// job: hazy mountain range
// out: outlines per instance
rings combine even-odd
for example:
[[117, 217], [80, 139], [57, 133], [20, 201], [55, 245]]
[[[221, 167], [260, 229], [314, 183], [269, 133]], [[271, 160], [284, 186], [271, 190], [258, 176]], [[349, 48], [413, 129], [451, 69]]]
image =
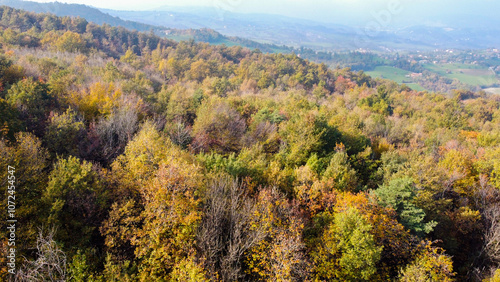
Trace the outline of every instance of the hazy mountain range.
[[[182, 29], [189, 28], [211, 28], [225, 35], [244, 37], [255, 41], [297, 47], [301, 46], [321, 50], [336, 50], [343, 49], [351, 50], [361, 48], [381, 50], [394, 49], [426, 49], [443, 48], [478, 49], [496, 47], [500, 45], [500, 20], [492, 21], [492, 22], [468, 19], [464, 16], [455, 20], [449, 19], [439, 22], [415, 23], [406, 27], [384, 28], [373, 30], [366, 26], [359, 27], [336, 24], [318, 22], [276, 15], [260, 14], [246, 14], [223, 11], [208, 7], [189, 8], [185, 7], [164, 7], [154, 11], [129, 11], [103, 10], [111, 15], [143, 23], [159, 25]], [[473, 26], [467, 27], [466, 22], [475, 22]]]
[[[50, 12], [60, 16], [79, 16], [99, 24], [106, 23], [144, 31], [154, 29], [161, 30], [166, 28], [181, 29], [194, 29], [207, 28], [212, 29], [224, 35], [248, 39], [261, 43], [265, 43], [295, 47], [307, 47], [315, 50], [328, 51], [365, 49], [381, 51], [406, 50], [422, 50], [455, 48], [462, 49], [482, 49], [496, 47], [500, 47], [500, 20], [487, 18], [474, 20], [465, 15], [458, 17], [451, 17], [424, 23], [415, 22], [411, 25], [400, 27], [384, 27], [375, 25], [375, 29], [365, 26], [359, 27], [313, 21], [277, 15], [235, 13], [209, 7], [162, 7], [152, 11], [123, 11], [93, 8], [89, 6], [75, 4], [51, 3], [41, 3], [13, 0], [0, 0], [0, 4], [36, 12]], [[234, 40], [225, 38], [222, 42]], [[260, 47], [254, 44], [249, 44], [253, 47]]]

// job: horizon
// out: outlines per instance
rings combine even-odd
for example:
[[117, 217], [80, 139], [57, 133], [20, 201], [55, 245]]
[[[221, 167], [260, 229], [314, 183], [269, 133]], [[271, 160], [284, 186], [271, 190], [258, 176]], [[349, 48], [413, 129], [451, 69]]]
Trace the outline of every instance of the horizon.
[[[373, 22], [379, 23], [383, 28], [398, 28], [417, 23], [433, 26], [449, 26], [453, 20], [462, 26], [487, 25], [489, 21], [495, 19], [496, 11], [500, 10], [500, 4], [490, 0], [480, 0], [475, 2], [443, 0], [435, 1], [425, 0], [414, 3], [404, 0], [317, 0], [312, 3], [304, 0], [285, 1], [281, 0], [268, 1], [258, 0], [250, 3], [239, 0], [215, 0], [205, 1], [201, 0], [173, 1], [166, 2], [155, 0], [146, 0], [139, 3], [133, 0], [114, 1], [82, 0], [66, 0], [57, 2], [71, 4], [82, 4], [101, 9], [108, 9], [122, 11], [161, 11], [202, 8], [207, 10], [212, 9], [222, 15], [228, 12], [233, 13], [277, 15], [331, 24], [339, 24], [351, 26], [366, 26], [373, 25]], [[51, 0], [31, 0], [35, 2], [45, 3], [55, 2]]]

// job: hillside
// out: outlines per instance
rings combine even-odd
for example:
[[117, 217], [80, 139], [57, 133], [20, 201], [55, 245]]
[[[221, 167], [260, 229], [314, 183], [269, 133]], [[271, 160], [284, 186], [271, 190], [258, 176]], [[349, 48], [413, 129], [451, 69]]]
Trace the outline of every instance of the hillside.
[[433, 280], [438, 281], [496, 281], [500, 274], [498, 239], [500, 232], [500, 96], [464, 90], [444, 94], [416, 91], [386, 79], [373, 79], [363, 73], [314, 63], [293, 54], [266, 54], [258, 50], [185, 41], [175, 42], [152, 34], [92, 23], [84, 19], [32, 13], [3, 6], [0, 10], [0, 175], [2, 203], [9, 218], [0, 223], [0, 280], [28, 281], [335, 281]]
[[170, 38], [178, 41], [193, 39], [197, 41], [206, 42], [213, 44], [224, 44], [228, 46], [236, 45], [249, 48], [257, 48], [265, 52], [275, 52], [277, 51], [291, 53], [292, 48], [260, 43], [234, 36], [225, 36], [215, 31], [201, 27], [196, 29], [188, 28], [186, 29], [178, 28], [178, 25], [173, 25], [168, 23], [164, 25], [160, 23], [146, 24], [135, 21], [123, 20], [119, 17], [112, 16], [105, 10], [102, 11], [96, 8], [90, 6], [77, 4], [69, 4], [57, 2], [41, 3], [29, 1], [13, 0], [0, 0], [0, 5], [4, 5], [37, 13], [48, 13], [60, 16], [80, 17], [92, 22], [100, 25], [105, 24], [115, 27], [123, 27], [129, 29], [148, 32], [151, 31], [162, 37]]
[[[60, 16], [78, 16], [99, 24], [105, 23], [115, 27], [119, 26], [146, 31], [153, 31], [156, 35], [177, 41], [192, 40], [209, 43], [215, 45], [240, 46], [252, 49], [258, 49], [266, 53], [296, 54], [303, 58], [319, 63], [324, 63], [330, 67], [348, 67], [356, 71], [364, 71], [378, 78], [393, 78], [394, 73], [423, 73], [423, 78], [414, 79], [405, 77], [396, 77], [395, 81], [405, 84], [416, 90], [426, 90], [447, 93], [453, 90], [462, 89], [477, 91], [481, 89], [495, 93], [500, 81], [496, 75], [482, 75], [478, 72], [465, 75], [458, 74], [450, 76], [438, 71], [439, 67], [430, 65], [424, 69], [409, 63], [425, 55], [427, 61], [442, 61], [443, 55], [435, 50], [431, 51], [389, 52], [383, 48], [384, 52], [369, 52], [365, 50], [351, 51], [360, 47], [369, 48], [368, 46], [344, 45], [349, 43], [364, 42], [355, 29], [340, 25], [327, 25], [315, 22], [286, 17], [255, 14], [236, 14], [221, 10], [201, 8], [164, 7], [158, 11], [136, 12], [101, 10], [87, 6], [74, 4], [25, 2], [17, 0], [2, 0], [14, 7], [24, 7], [30, 11], [55, 13]], [[403, 37], [409, 37], [398, 41], [412, 41], [412, 37], [417, 37], [421, 40], [430, 40], [425, 46], [440, 47], [430, 42], [437, 42], [436, 38], [446, 38], [447, 42], [453, 41], [449, 34], [459, 37], [460, 30], [467, 29], [470, 34], [465, 38], [477, 37], [473, 42], [481, 42], [481, 34], [459, 24], [460, 28], [455, 30], [433, 28], [429, 29], [424, 26], [399, 29], [396, 33]], [[468, 67], [477, 67], [470, 63], [476, 62], [486, 73], [490, 67], [497, 68], [500, 61], [492, 54], [474, 56], [474, 60], [469, 60], [469, 50], [455, 50], [456, 54], [453, 58], [447, 58], [446, 62], [453, 63], [468, 64]], [[142, 24], [137, 22], [122, 20], [109, 14], [114, 14], [127, 18], [157, 25]], [[255, 41], [237, 36], [231, 36], [226, 34], [246, 35], [257, 40]], [[341, 52], [321, 51], [316, 50], [346, 49], [350, 50]], [[410, 50], [420, 49], [421, 44], [408, 45]], [[337, 47], [325, 47], [332, 41], [333, 39]], [[292, 34], [297, 42], [286, 41]], [[278, 42], [289, 46], [258, 42]], [[311, 46], [308, 42], [312, 37], [316, 43]], [[205, 26], [212, 27], [222, 31], [225, 35]], [[483, 24], [476, 24], [473, 28], [480, 28]], [[490, 35], [487, 42], [495, 42]], [[282, 36], [284, 41], [275, 41]], [[474, 51], [479, 55], [485, 51]], [[376, 46], [383, 46], [375, 40]], [[391, 40], [389, 35], [382, 35]], [[442, 31], [448, 34], [443, 36]], [[491, 35], [494, 31], [490, 30]]]
[[280, 45], [284, 45], [297, 48], [302, 47], [313, 49], [317, 51], [340, 51], [364, 49], [381, 52], [400, 51], [428, 51], [436, 49], [482, 49], [500, 47], [499, 31], [499, 20], [495, 18], [480, 18], [461, 15], [454, 17], [450, 15], [438, 25], [428, 25], [416, 21], [407, 23], [401, 26], [390, 25], [376, 32], [371, 32], [365, 28], [367, 23], [376, 19], [369, 17], [363, 25], [349, 24], [336, 24], [268, 14], [251, 14], [237, 13], [221, 9], [217, 7], [167, 7], [159, 7], [154, 11], [122, 11], [103, 9], [106, 13], [122, 18], [144, 23], [167, 26], [175, 28], [188, 29], [210, 28], [225, 35], [242, 37], [259, 42]]
[[4, 5], [19, 9], [39, 13], [50, 13], [59, 16], [68, 16], [85, 18], [88, 21], [101, 25], [106, 23], [112, 26], [121, 26], [125, 28], [138, 30], [139, 31], [148, 31], [157, 29], [157, 25], [150, 25], [124, 20], [121, 19], [102, 12], [97, 9], [85, 5], [77, 4], [69, 4], [58, 2], [42, 3], [30, 1], [10, 0], [0, 0], [0, 5]]

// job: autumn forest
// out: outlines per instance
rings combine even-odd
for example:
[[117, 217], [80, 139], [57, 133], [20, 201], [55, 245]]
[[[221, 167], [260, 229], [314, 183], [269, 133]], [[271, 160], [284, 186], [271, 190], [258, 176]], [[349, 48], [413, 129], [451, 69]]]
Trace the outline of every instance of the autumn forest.
[[[500, 96], [458, 89], [448, 93], [419, 92], [386, 79], [374, 79], [364, 73], [309, 62], [293, 54], [267, 54], [257, 50], [189, 41], [175, 42], [150, 33], [90, 23], [83, 19], [31, 13], [2, 6], [0, 12], [0, 177], [3, 216], [0, 225], [0, 280], [8, 281], [500, 281], [500, 263]], [[10, 227], [6, 220], [9, 195], [15, 195], [16, 274], [9, 273]]]

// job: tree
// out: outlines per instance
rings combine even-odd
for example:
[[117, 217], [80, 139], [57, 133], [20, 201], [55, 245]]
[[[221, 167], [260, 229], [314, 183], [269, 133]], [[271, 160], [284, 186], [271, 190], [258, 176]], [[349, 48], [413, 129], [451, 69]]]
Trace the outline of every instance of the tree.
[[191, 143], [192, 139], [191, 134], [191, 127], [188, 126], [180, 121], [175, 121], [175, 122], [168, 124], [165, 129], [167, 131], [170, 138], [173, 143], [183, 148], [187, 148], [187, 146]]
[[55, 101], [49, 93], [48, 86], [45, 84], [34, 80], [30, 77], [19, 81], [12, 86], [8, 91], [6, 97], [7, 102], [20, 112], [20, 117], [25, 121], [29, 131], [33, 130], [38, 134], [42, 135], [43, 130], [45, 126], [45, 122], [49, 112], [55, 105]]
[[500, 279], [500, 269], [496, 269], [494, 273], [493, 273], [491, 277], [484, 280], [482, 281], [488, 282], [492, 282], [499, 281]]
[[119, 103], [123, 93], [112, 84], [104, 84], [100, 82], [96, 82], [87, 90], [80, 93], [76, 92], [72, 93], [68, 102], [81, 112], [86, 120], [91, 121], [96, 120], [102, 116], [106, 117], [112, 113], [116, 109], [120, 106], [126, 106]]
[[299, 209], [291, 203], [275, 188], [266, 188], [259, 193], [256, 205], [255, 219], [252, 228], [264, 227], [266, 231], [266, 236], [251, 249], [247, 258], [246, 257], [247, 271], [255, 280], [276, 281], [303, 281], [310, 278], [310, 266], [305, 254], [305, 245], [302, 239], [302, 234], [305, 222], [305, 218], [301, 216]]
[[195, 252], [194, 247], [197, 227], [201, 220], [200, 201], [196, 196], [200, 183], [195, 166], [181, 163], [169, 162], [168, 164], [162, 163], [155, 176], [144, 188], [142, 194], [144, 209], [140, 216], [143, 222], [141, 227], [137, 229], [132, 244], [136, 247], [135, 254], [141, 262], [139, 274], [141, 280], [164, 279], [171, 276], [175, 270], [186, 266], [186, 260]]
[[238, 151], [241, 147], [241, 139], [246, 130], [246, 123], [239, 113], [227, 104], [214, 99], [213, 100], [203, 103], [198, 112], [197, 117], [193, 126], [193, 135], [196, 137], [194, 141], [197, 147], [202, 150], [208, 150], [212, 149], [221, 153], [226, 153]]
[[189, 257], [190, 258], [183, 259], [180, 263], [176, 265], [172, 272], [171, 276], [170, 281], [174, 282], [206, 282], [211, 281], [206, 278], [206, 272], [200, 264], [196, 263], [195, 258]]
[[486, 227], [486, 231], [484, 235], [484, 243], [483, 250], [486, 256], [490, 263], [493, 267], [497, 267], [500, 263], [500, 209], [498, 206], [498, 202], [500, 199], [500, 193], [494, 188], [490, 186], [485, 188], [482, 192], [486, 194], [488, 201], [482, 215], [487, 222]]
[[266, 233], [266, 227], [256, 223], [254, 219], [255, 207], [255, 201], [249, 197], [245, 186], [227, 176], [219, 176], [211, 181], [207, 187], [203, 209], [204, 212], [200, 222], [200, 226], [197, 232], [197, 246], [205, 262], [205, 266], [212, 280], [233, 281], [244, 278], [243, 264], [247, 252], [265, 237]]
[[270, 87], [270, 86], [274, 86], [274, 82], [271, 76], [267, 72], [263, 71], [261, 76], [257, 83], [257, 86], [261, 89], [266, 89]]
[[414, 246], [412, 239], [409, 233], [396, 219], [396, 213], [392, 209], [383, 207], [377, 204], [375, 199], [364, 193], [353, 194], [348, 192], [323, 196], [323, 205], [327, 208], [322, 212], [315, 214], [312, 220], [313, 225], [307, 232], [306, 241], [313, 250], [322, 244], [324, 235], [326, 231], [331, 225], [335, 215], [343, 213], [350, 209], [356, 209], [362, 217], [371, 227], [369, 233], [372, 235], [376, 245], [382, 247], [380, 258], [376, 265], [376, 272], [371, 279], [376, 280], [386, 280], [398, 275], [400, 268], [408, 263], [412, 257]]
[[[36, 228], [45, 222], [46, 207], [41, 199], [47, 183], [48, 169], [48, 154], [46, 149], [42, 147], [42, 143], [37, 137], [29, 133], [21, 132], [15, 134], [16, 142], [10, 144], [4, 140], [0, 140], [0, 167], [5, 168], [0, 173], [0, 192], [3, 195], [11, 195], [23, 200], [21, 204], [17, 206], [15, 215], [18, 222], [16, 233], [18, 251], [18, 255], [27, 255], [25, 252], [29, 250], [36, 242], [38, 236]], [[8, 194], [8, 165], [14, 168], [11, 175], [15, 176], [15, 195]], [[7, 227], [4, 221], [1, 225], [0, 235], [6, 238]], [[7, 208], [9, 199], [6, 196], [2, 198], [2, 206]]]
[[397, 212], [399, 220], [404, 226], [417, 234], [426, 234], [432, 231], [437, 224], [436, 222], [424, 222], [425, 212], [420, 208], [419, 208], [412, 202], [416, 196], [412, 178], [393, 179], [388, 185], [383, 185], [373, 193], [379, 198], [379, 203], [385, 206], [392, 207]]
[[192, 125], [196, 116], [197, 109], [200, 105], [204, 95], [201, 89], [196, 91], [187, 88], [178, 84], [171, 86], [162, 88], [162, 91], [159, 93], [158, 102], [160, 112], [166, 113], [169, 121], [181, 121]]
[[122, 186], [126, 186], [133, 185], [138, 193], [146, 183], [153, 178], [161, 163], [176, 159], [179, 160], [186, 159], [190, 160], [191, 158], [180, 152], [179, 148], [175, 147], [169, 139], [159, 133], [152, 122], [146, 121], [141, 127], [138, 132], [127, 145], [123, 154], [117, 157], [111, 166], [114, 172], [119, 179]]
[[425, 243], [424, 248], [414, 261], [401, 271], [400, 277], [400, 281], [407, 282], [415, 282], [440, 281], [449, 282], [454, 281], [453, 277], [454, 275], [452, 261], [450, 257], [444, 254], [443, 249], [434, 247], [432, 247], [430, 243]]
[[79, 154], [79, 145], [83, 136], [85, 127], [82, 121], [77, 117], [77, 113], [69, 107], [64, 114], [55, 114], [50, 117], [50, 122], [46, 129], [45, 138], [44, 136], [45, 143], [52, 153], [63, 156], [69, 155], [78, 156]]
[[210, 66], [207, 62], [201, 59], [198, 59], [200, 60], [194, 62], [191, 64], [191, 68], [188, 74], [190, 78], [199, 82], [202, 82], [205, 78], [209, 76], [211, 71]]
[[86, 45], [84, 38], [79, 34], [71, 31], [67, 31], [55, 41], [55, 45], [58, 50], [65, 52], [84, 52], [87, 50]]
[[120, 59], [120, 61], [130, 64], [131, 64], [135, 63], [138, 59], [138, 56], [129, 48], [125, 53]]
[[7, 138], [10, 140], [14, 140], [14, 134], [22, 129], [22, 121], [18, 118], [19, 114], [17, 110], [13, 107], [5, 100], [2, 98], [0, 98], [0, 138]]
[[113, 111], [108, 117], [101, 117], [95, 128], [95, 133], [98, 138], [99, 146], [96, 153], [98, 154], [98, 159], [103, 161], [105, 164], [109, 163], [124, 152], [126, 146], [132, 139], [138, 128], [138, 115], [135, 109], [128, 107], [123, 107]]
[[349, 281], [368, 281], [376, 273], [376, 263], [380, 260], [382, 247], [377, 245], [373, 237], [370, 233], [372, 227], [363, 217], [356, 208], [348, 208], [347, 210], [334, 214], [332, 222], [323, 233], [320, 245], [316, 247], [312, 254], [316, 279], [338, 280]]
[[279, 130], [279, 134], [282, 138], [284, 159], [285, 157], [286, 164], [293, 166], [304, 164], [311, 153], [319, 151], [323, 144], [322, 136], [325, 132], [316, 126], [317, 117], [313, 112], [307, 113], [299, 112], [299, 114], [295, 115], [289, 120], [280, 124]]
[[92, 167], [91, 163], [85, 161], [81, 162], [78, 158], [70, 155], [67, 159], [59, 158], [49, 176], [49, 181], [46, 189], [43, 195], [43, 199], [50, 207], [48, 223], [59, 227], [56, 237], [63, 243], [66, 248], [71, 249], [90, 247], [95, 236], [98, 236], [97, 229], [103, 219], [103, 213], [107, 206], [106, 194], [99, 180], [98, 174]]
[[65, 254], [59, 247], [54, 239], [55, 233], [53, 229], [45, 237], [41, 231], [36, 243], [37, 255], [37, 259], [34, 261], [26, 261], [19, 270], [16, 275], [16, 281], [24, 281], [28, 282], [33, 281], [64, 281], [68, 278], [67, 267], [67, 259]]
[[342, 151], [334, 153], [332, 157], [328, 166], [323, 174], [323, 181], [330, 185], [335, 189], [339, 191], [357, 191], [357, 184], [358, 180], [356, 175], [356, 171], [351, 167], [347, 154]]

